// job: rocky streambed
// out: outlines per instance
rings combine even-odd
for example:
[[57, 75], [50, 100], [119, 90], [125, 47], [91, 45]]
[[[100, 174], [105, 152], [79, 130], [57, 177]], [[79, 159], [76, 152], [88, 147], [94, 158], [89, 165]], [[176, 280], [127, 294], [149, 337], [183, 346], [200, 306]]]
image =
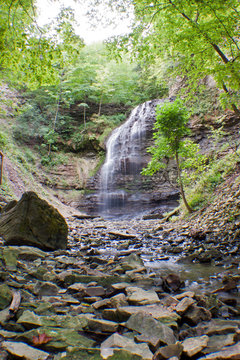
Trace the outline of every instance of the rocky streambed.
[[68, 249], [48, 252], [29, 246], [6, 246], [2, 241], [0, 249], [0, 359], [52, 360], [145, 359], [240, 359], [240, 307], [238, 294], [240, 279], [238, 241], [228, 244], [224, 241], [217, 241], [214, 236], [188, 232], [187, 228], [177, 232], [169, 228], [159, 228], [157, 220], [108, 222], [100, 219], [78, 219], [74, 217], [67, 219], [69, 228]]

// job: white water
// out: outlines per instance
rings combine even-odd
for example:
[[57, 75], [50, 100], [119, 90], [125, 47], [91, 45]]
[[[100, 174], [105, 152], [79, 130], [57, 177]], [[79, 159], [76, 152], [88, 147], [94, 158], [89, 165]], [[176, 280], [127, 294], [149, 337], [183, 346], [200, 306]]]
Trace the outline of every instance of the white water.
[[139, 177], [142, 169], [142, 154], [143, 141], [146, 136], [147, 127], [153, 124], [155, 117], [155, 107], [158, 102], [154, 101], [148, 101], [138, 106], [133, 110], [125, 123], [113, 131], [106, 144], [107, 153], [106, 154], [106, 159], [100, 173], [100, 198], [101, 206], [100, 213], [103, 215], [111, 215], [114, 208], [124, 208], [126, 204], [130, 199], [135, 202], [139, 201], [140, 195], [138, 191], [134, 194], [130, 194], [125, 190], [129, 182], [129, 177], [134, 177], [135, 181]]

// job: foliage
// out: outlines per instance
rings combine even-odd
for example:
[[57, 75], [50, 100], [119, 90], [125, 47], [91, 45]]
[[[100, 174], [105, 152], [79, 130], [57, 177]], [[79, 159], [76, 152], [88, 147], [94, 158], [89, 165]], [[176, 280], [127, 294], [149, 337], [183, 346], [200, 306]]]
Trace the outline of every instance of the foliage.
[[0, 149], [2, 149], [6, 147], [8, 143], [8, 137], [6, 133], [2, 131], [0, 131]]
[[149, 151], [152, 155], [152, 159], [142, 173], [146, 175], [151, 175], [165, 167], [164, 159], [168, 158], [175, 157], [178, 173], [178, 178], [182, 197], [185, 205], [188, 211], [192, 211], [185, 197], [181, 175], [181, 169], [185, 168], [196, 168], [199, 172], [204, 160], [195, 160], [199, 157], [200, 158], [198, 146], [188, 139], [184, 141], [183, 137], [189, 133], [187, 126], [189, 115], [181, 100], [179, 98], [173, 102], [166, 102], [158, 107], [156, 114], [156, 120], [154, 127], [155, 131], [153, 137], [155, 141], [155, 146], [149, 148]]
[[136, 62], [131, 62], [128, 56], [122, 56], [121, 62], [110, 59], [105, 46], [101, 44], [94, 44], [96, 45], [86, 46], [79, 54], [78, 59], [75, 64], [69, 66], [65, 72], [62, 87], [63, 96], [65, 104], [71, 104], [75, 102], [89, 103], [94, 102], [100, 104], [98, 105], [109, 103], [133, 105], [157, 97], [163, 93], [158, 90], [162, 88], [145, 72], [140, 68]]
[[232, 172], [234, 172], [239, 161], [239, 153], [229, 151], [226, 155], [220, 155], [219, 153], [220, 158], [209, 159], [209, 163], [201, 173], [195, 182], [189, 183], [186, 189], [186, 192], [190, 205], [197, 209], [208, 203], [211, 199], [217, 186], [223, 182]]
[[1, 11], [0, 22], [0, 51], [1, 49], [0, 64], [6, 77], [16, 84], [24, 84], [31, 88], [35, 88], [46, 85], [57, 84], [60, 82], [61, 73], [65, 67], [65, 63], [70, 63], [76, 60], [77, 55], [80, 49], [83, 45], [83, 41], [74, 33], [73, 24], [74, 20], [71, 8], [63, 9], [59, 15], [56, 26], [55, 24], [41, 28], [37, 25], [35, 19], [35, 10], [30, 0], [17, 1], [15, 0], [11, 1], [7, 0], [6, 2], [0, 2]]
[[[115, 38], [113, 43], [116, 50], [120, 47], [125, 51], [131, 51], [133, 56], [154, 64], [158, 56], [163, 60], [172, 59], [173, 65], [172, 70], [176, 75], [185, 76], [190, 85], [193, 94], [199, 84], [199, 80], [210, 74], [214, 77], [219, 87], [225, 89], [221, 95], [224, 101], [224, 105], [229, 107], [234, 103], [239, 106], [240, 67], [239, 24], [240, 5], [238, 0], [218, 0], [214, 1], [208, 0], [195, 0], [191, 1], [185, 0], [164, 0], [160, 2], [150, 0], [118, 1], [126, 11], [129, 6], [134, 7], [136, 20], [134, 30], [128, 35], [123, 37]], [[113, 0], [108, 0], [109, 5], [113, 5]]]
[[156, 121], [154, 125], [155, 132], [154, 133], [153, 138], [155, 141], [155, 146], [149, 148], [149, 151], [152, 155], [152, 159], [143, 173], [151, 175], [153, 174], [161, 168], [166, 166], [165, 165], [162, 160], [166, 157], [171, 157], [175, 156], [176, 152], [184, 152], [184, 156], [186, 154], [185, 147], [185, 143], [182, 138], [189, 132], [186, 126], [189, 119], [186, 108], [185, 108], [180, 100], [176, 100], [173, 102], [166, 102], [161, 105], [157, 108], [156, 115]]

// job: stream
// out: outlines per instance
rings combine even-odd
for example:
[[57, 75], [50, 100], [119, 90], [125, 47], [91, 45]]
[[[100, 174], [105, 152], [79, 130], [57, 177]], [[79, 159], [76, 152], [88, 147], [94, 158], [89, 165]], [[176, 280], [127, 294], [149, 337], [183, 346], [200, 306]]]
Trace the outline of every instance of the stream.
[[[228, 258], [223, 252], [223, 258], [216, 261], [213, 257], [212, 261], [200, 260], [189, 261], [188, 255], [197, 249], [193, 247], [192, 238], [174, 234], [170, 235], [163, 231], [156, 231], [154, 230], [160, 222], [156, 220], [108, 221], [100, 219], [94, 220], [86, 220], [76, 221], [75, 230], [75, 234], [72, 234], [72, 243], [71, 248], [73, 252], [79, 250], [79, 235], [81, 239], [81, 250], [87, 249], [87, 254], [110, 261], [120, 259], [130, 254], [137, 254], [141, 258], [146, 269], [149, 277], [155, 276], [164, 277], [170, 274], [177, 274], [183, 282], [185, 291], [193, 291], [197, 294], [212, 293], [220, 293], [222, 297], [228, 297], [236, 300], [240, 306], [240, 300], [238, 295], [239, 285], [231, 293], [226, 295], [224, 291], [219, 291], [223, 283], [223, 279], [234, 274], [240, 274], [238, 263], [238, 259]], [[209, 246], [211, 249], [211, 240], [208, 239]], [[146, 288], [152, 287], [145, 284]], [[78, 244], [76, 247], [76, 237]], [[201, 244], [197, 247], [202, 248]]]

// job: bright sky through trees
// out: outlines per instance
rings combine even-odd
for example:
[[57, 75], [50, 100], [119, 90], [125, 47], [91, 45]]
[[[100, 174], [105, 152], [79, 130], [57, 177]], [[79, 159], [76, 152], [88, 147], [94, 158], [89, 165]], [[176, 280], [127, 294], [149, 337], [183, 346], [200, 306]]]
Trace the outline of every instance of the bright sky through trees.
[[98, 8], [99, 13], [99, 17], [102, 16], [114, 21], [114, 23], [105, 26], [101, 23], [96, 24], [96, 21], [92, 22], [95, 24], [95, 29], [90, 22], [89, 16], [86, 15], [89, 10], [89, 6], [88, 1], [60, 0], [55, 1], [45, 0], [37, 0], [36, 4], [38, 9], [38, 24], [41, 26], [52, 21], [59, 13], [61, 8], [66, 7], [70, 7], [74, 10], [76, 22], [77, 22], [76, 32], [79, 36], [83, 38], [86, 44], [102, 41], [112, 36], [117, 35], [125, 34], [129, 31], [131, 23], [131, 16], [125, 19], [118, 19], [118, 15], [112, 13], [103, 6]]

